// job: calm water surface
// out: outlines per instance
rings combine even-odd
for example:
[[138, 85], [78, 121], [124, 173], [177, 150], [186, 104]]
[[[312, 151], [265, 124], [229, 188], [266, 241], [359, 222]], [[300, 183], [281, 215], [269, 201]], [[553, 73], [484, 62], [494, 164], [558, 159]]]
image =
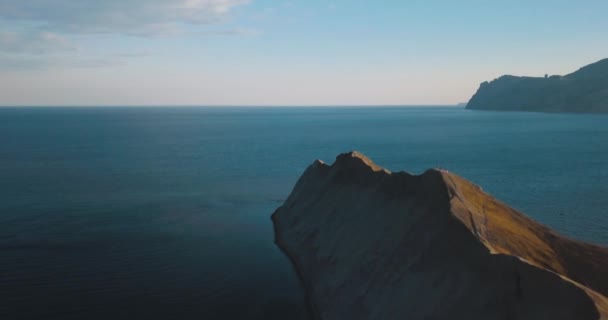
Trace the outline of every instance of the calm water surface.
[[441, 166], [470, 179], [494, 195], [566, 235], [608, 246], [608, 116], [481, 112], [449, 108], [0, 108], [0, 293], [0, 318], [31, 319], [295, 319], [307, 317], [302, 294], [289, 262], [274, 245], [270, 215], [287, 196], [299, 175], [316, 157], [331, 162], [340, 151], [359, 150], [393, 171], [403, 170], [419, 173], [430, 167]]

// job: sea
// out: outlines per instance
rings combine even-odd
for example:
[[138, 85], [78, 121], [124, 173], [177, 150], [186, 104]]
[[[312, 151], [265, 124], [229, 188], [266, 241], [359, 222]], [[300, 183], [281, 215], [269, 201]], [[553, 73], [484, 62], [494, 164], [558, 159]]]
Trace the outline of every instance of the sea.
[[301, 285], [287, 258], [276, 248], [270, 215], [280, 206], [305, 168], [317, 158], [331, 163], [339, 153], [358, 150], [389, 170], [420, 173], [429, 168], [441, 167], [469, 179], [498, 198], [566, 236], [608, 246], [608, 115], [590, 115], [471, 111], [454, 107], [41, 107], [0, 107], [0, 319], [309, 319]]

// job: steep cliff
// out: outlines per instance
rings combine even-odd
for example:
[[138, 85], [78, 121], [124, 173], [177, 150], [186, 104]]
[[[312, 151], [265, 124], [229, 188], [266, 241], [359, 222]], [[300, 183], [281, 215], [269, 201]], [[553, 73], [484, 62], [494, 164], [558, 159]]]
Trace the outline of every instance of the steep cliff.
[[579, 113], [603, 113], [608, 112], [608, 58], [584, 67], [573, 73], [564, 76], [530, 77], [519, 77], [506, 75], [492, 81], [483, 83], [467, 105], [467, 109], [490, 110], [518, 111], [560, 112]]
[[447, 171], [429, 170], [419, 176], [403, 172], [393, 173], [381, 168], [359, 153], [353, 152], [338, 156], [333, 166], [316, 160], [300, 178], [287, 200], [272, 216], [277, 244], [292, 261], [305, 287], [313, 312], [318, 319], [600, 319], [608, 319], [608, 249], [565, 238], [493, 198], [471, 183]]

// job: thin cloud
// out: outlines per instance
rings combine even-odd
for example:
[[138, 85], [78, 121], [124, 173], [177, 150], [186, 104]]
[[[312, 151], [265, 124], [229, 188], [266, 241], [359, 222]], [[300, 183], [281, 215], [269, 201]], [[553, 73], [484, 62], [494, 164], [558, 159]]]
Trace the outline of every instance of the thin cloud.
[[184, 25], [206, 25], [219, 23], [236, 7], [249, 3], [252, 0], [115, 0], [93, 1], [58, 0], [0, 0], [0, 19], [6, 22], [13, 21], [25, 22], [43, 30], [63, 34], [118, 34], [140, 36], [153, 36], [179, 33]]
[[0, 52], [16, 54], [26, 54], [41, 55], [69, 51], [73, 51], [77, 50], [77, 47], [64, 37], [54, 33], [43, 31], [34, 31], [18, 33], [19, 32], [12, 32], [0, 31]]
[[249, 36], [257, 36], [262, 34], [262, 31], [255, 29], [251, 29], [233, 28], [235, 29], [213, 30], [215, 31], [207, 30], [200, 31], [194, 33], [194, 35], [207, 36], [230, 36], [234, 35]]
[[95, 68], [102, 68], [122, 66], [126, 65], [134, 59], [139, 59], [151, 56], [149, 52], [127, 52], [125, 53], [117, 53], [106, 56], [86, 56], [64, 57], [60, 55], [49, 56], [37, 55], [0, 55], [0, 71], [34, 71], [58, 69], [72, 69]]
[[[230, 13], [237, 7], [247, 4], [253, 0], [113, 0], [91, 1], [69, 0], [0, 0], [0, 59], [0, 69], [5, 70], [44, 69], [60, 67], [65, 68], [82, 68], [124, 65], [131, 59], [149, 56], [147, 52], [124, 53], [97, 57], [87, 55], [87, 50], [80, 50], [79, 46], [72, 42], [101, 35], [148, 37], [184, 35], [225, 35], [252, 34], [256, 32], [222, 25]], [[74, 56], [70, 51], [78, 51]], [[217, 31], [218, 27], [227, 29]]]
[[146, 51], [142, 51], [144, 52], [136, 52], [120, 53], [116, 53], [113, 55], [114, 57], [123, 58], [141, 58], [151, 56], [151, 53]]

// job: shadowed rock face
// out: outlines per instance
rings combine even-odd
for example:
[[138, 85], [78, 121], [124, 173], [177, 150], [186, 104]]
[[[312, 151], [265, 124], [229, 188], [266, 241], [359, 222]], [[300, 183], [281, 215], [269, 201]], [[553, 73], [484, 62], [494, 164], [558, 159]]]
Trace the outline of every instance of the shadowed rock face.
[[492, 81], [483, 83], [467, 105], [467, 109], [517, 111], [563, 112], [578, 113], [608, 113], [608, 58], [590, 65], [586, 66], [575, 72], [565, 76], [553, 76], [544, 78], [532, 77], [519, 77], [506, 75]]
[[608, 317], [608, 251], [600, 247], [564, 238], [483, 192], [480, 188], [453, 174], [444, 171], [430, 170], [417, 176], [403, 172], [393, 173], [383, 169], [361, 154], [355, 152], [340, 155], [331, 167], [317, 160], [304, 173], [285, 202], [272, 216], [275, 228], [276, 242], [292, 261], [306, 289], [313, 312], [318, 319], [598, 319]]

